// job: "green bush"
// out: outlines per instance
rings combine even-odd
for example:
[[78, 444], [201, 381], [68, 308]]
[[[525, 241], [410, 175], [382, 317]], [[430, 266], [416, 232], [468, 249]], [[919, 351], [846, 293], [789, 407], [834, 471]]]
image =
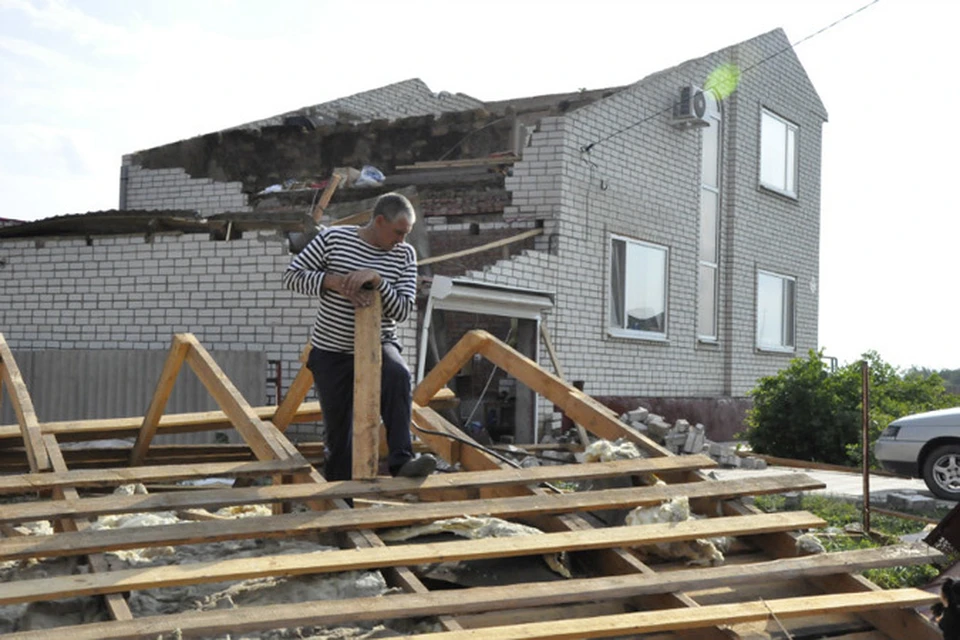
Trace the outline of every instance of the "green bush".
[[[747, 417], [747, 430], [741, 435], [757, 453], [797, 459], [838, 464], [861, 464], [861, 365], [859, 361], [848, 364], [831, 373], [824, 364], [822, 353], [811, 350], [807, 358], [793, 359], [787, 368], [772, 376], [761, 378], [750, 394], [754, 404]], [[939, 374], [924, 375], [917, 373], [902, 374], [872, 351], [863, 355], [870, 368], [870, 438], [871, 444], [893, 419], [913, 413], [959, 405], [960, 398], [947, 393]]]

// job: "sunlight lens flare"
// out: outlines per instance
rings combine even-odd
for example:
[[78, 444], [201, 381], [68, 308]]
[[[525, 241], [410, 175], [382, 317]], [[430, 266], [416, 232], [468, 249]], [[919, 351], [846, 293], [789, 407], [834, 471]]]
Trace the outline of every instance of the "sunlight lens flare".
[[732, 63], [728, 63], [720, 66], [713, 70], [708, 76], [704, 86], [705, 90], [712, 91], [718, 100], [722, 100], [729, 96], [737, 89], [740, 80], [741, 72], [738, 66]]

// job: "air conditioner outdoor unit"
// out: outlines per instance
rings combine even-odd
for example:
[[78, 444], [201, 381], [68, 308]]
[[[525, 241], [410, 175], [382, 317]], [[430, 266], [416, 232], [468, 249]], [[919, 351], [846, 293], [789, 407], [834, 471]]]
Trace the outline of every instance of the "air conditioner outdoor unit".
[[674, 104], [672, 125], [679, 128], [700, 127], [709, 126], [709, 121], [706, 117], [707, 109], [707, 100], [702, 90], [692, 86], [685, 86], [680, 89], [678, 101]]

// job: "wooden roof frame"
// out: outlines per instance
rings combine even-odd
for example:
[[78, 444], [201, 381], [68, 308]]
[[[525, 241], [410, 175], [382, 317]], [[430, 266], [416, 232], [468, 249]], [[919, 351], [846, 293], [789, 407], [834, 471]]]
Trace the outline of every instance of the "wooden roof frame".
[[[0, 334], [0, 391], [11, 396], [31, 473], [0, 478], [0, 490], [52, 492], [53, 499], [21, 503], [22, 515], [0, 505], [0, 526], [40, 516], [56, 521], [58, 533], [41, 540], [0, 537], [0, 559], [86, 554], [95, 573], [83, 579], [67, 577], [20, 581], [6, 586], [0, 599], [7, 603], [91, 593], [104, 596], [114, 621], [59, 629], [75, 638], [133, 638], [179, 629], [192, 636], [214, 631], [287, 627], [293, 617], [301, 627], [332, 619], [330, 603], [279, 605], [230, 611], [133, 619], [121, 596], [126, 589], [264, 575], [288, 575], [363, 567], [380, 568], [417, 608], [388, 612], [394, 598], [385, 598], [378, 616], [437, 615], [444, 632], [428, 638], [511, 638], [600, 637], [616, 633], [672, 633], [670, 637], [737, 638], [730, 625], [739, 621], [816, 616], [836, 612], [853, 612], [890, 639], [935, 640], [940, 634], [911, 607], [931, 603], [935, 596], [915, 589], [883, 591], [854, 572], [866, 567], [928, 562], [939, 554], [929, 549], [855, 555], [827, 554], [814, 558], [798, 557], [793, 531], [823, 523], [806, 513], [763, 514], [731, 497], [819, 485], [802, 475], [748, 482], [710, 482], [701, 471], [713, 464], [702, 457], [684, 461], [623, 423], [610, 410], [487, 333], [477, 330], [466, 335], [427, 375], [414, 392], [414, 433], [449, 464], [459, 464], [466, 472], [421, 480], [380, 478], [328, 484], [282, 433], [299, 412], [312, 380], [304, 365], [284, 400], [272, 411], [273, 423], [248, 404], [194, 335], [176, 334], [149, 408], [141, 422], [128, 467], [83, 471], [67, 469], [57, 439], [85, 430], [83, 425], [61, 426], [55, 434], [38, 420], [10, 351]], [[601, 477], [614, 473], [638, 476], [653, 472], [670, 482], [665, 486], [563, 495], [538, 485], [564, 469], [513, 470], [470, 442], [468, 437], [428, 406], [431, 400], [474, 354], [480, 354], [562, 408], [572, 419], [596, 437], [630, 440], [650, 457], [642, 460], [571, 467], [579, 473]], [[181, 366], [191, 366], [221, 408], [215, 419], [234, 425], [258, 462], [224, 463], [235, 476], [273, 475], [274, 485], [118, 498], [111, 507], [103, 498], [79, 496], [78, 488], [154, 478], [167, 480], [224, 470], [210, 465], [146, 465], [151, 441], [163, 423], [164, 406]], [[503, 557], [575, 550], [595, 569], [597, 577], [577, 580], [625, 581], [648, 586], [607, 594], [643, 613], [592, 605], [553, 612], [564, 617], [583, 610], [585, 616], [551, 623], [521, 608], [575, 601], [567, 583], [546, 583], [547, 600], [519, 600], [515, 589], [474, 590], [488, 599], [482, 607], [464, 607], [472, 598], [428, 590], [409, 566], [442, 558]], [[703, 606], [686, 593], [691, 585], [653, 570], [630, 547], [663, 540], [707, 537], [723, 533], [735, 534], [773, 559], [762, 563], [699, 570], [697, 579], [719, 584], [801, 577], [824, 594]], [[135, 545], [197, 542], [215, 538], [268, 537], [290, 529], [341, 531], [348, 552], [332, 552], [313, 558], [276, 556], [246, 561], [224, 560], [201, 567], [171, 566], [106, 572], [102, 553]], [[534, 519], [546, 533], [542, 536], [386, 547], [372, 530], [386, 526], [482, 511]], [[174, 507], [180, 509], [260, 502], [275, 504], [274, 517], [242, 522], [191, 523], [176, 537], [169, 528], [151, 527], [135, 534], [99, 532], [100, 539], [85, 533], [84, 519], [105, 513], [138, 510], [138, 500], [146, 510]], [[724, 515], [687, 523], [596, 529], [579, 513], [605, 507], [646, 504], [685, 494], [700, 509]], [[349, 510], [343, 498], [413, 492], [430, 501], [420, 505]], [[291, 501], [305, 502], [315, 513], [286, 514], [281, 507]], [[346, 601], [337, 612], [370, 605]], [[23, 632], [9, 638], [37, 638], [36, 632]], [[467, 629], [457, 620], [461, 618], [483, 628]], [[182, 420], [169, 415], [168, 425]]]

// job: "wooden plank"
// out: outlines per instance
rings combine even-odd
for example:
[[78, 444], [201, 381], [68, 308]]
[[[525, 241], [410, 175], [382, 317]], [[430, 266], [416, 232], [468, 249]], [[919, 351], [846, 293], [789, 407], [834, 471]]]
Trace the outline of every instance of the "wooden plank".
[[361, 225], [366, 224], [372, 216], [374, 210], [370, 209], [339, 218], [331, 222], [329, 226]]
[[316, 206], [312, 212], [312, 216], [315, 222], [319, 223], [327, 206], [328, 206], [333, 195], [343, 178], [340, 173], [333, 173], [330, 178]]
[[239, 462], [149, 466], [129, 468], [71, 470], [63, 473], [52, 472], [24, 474], [13, 476], [0, 476], [0, 494], [25, 493], [51, 490], [58, 487], [109, 487], [132, 483], [146, 483], [156, 481], [173, 481], [214, 477], [254, 477], [279, 473], [294, 473], [311, 467], [303, 458], [299, 459], [259, 462]]
[[182, 335], [175, 335], [172, 340], [172, 344], [147, 411], [143, 419], [134, 445], [130, 455], [130, 466], [142, 464], [153, 438], [156, 433], [159, 421], [165, 410], [168, 399], [171, 394], [177, 377], [189, 350], [191, 346], [184, 340]]
[[[143, 420], [143, 416], [118, 418], [43, 422], [39, 425], [43, 434], [55, 434], [60, 442], [69, 441], [136, 437]], [[158, 427], [158, 434], [190, 433], [231, 428], [232, 424], [222, 410], [164, 415], [160, 420]], [[314, 422], [323, 419], [319, 402], [312, 401], [304, 403], [297, 408], [290, 422]], [[18, 425], [2, 425], [0, 429], [0, 447], [11, 447], [22, 443]], [[262, 406], [252, 409], [261, 420], [273, 420], [277, 411], [278, 406]]]
[[[941, 640], [939, 632], [914, 610], [891, 610], [887, 611], [863, 612], [857, 614], [879, 630], [895, 638], [910, 638], [910, 640]], [[825, 593], [877, 591], [879, 587], [861, 576], [841, 573], [827, 578], [811, 578], [810, 582]], [[795, 539], [791, 534], [785, 532], [753, 536], [744, 539], [777, 557], [791, 557], [797, 555]], [[722, 502], [724, 513], [731, 514], [753, 515], [761, 512], [756, 507], [733, 501]]]
[[724, 498], [823, 488], [816, 480], [789, 474], [785, 476], [674, 485], [668, 485], [559, 494], [417, 504], [383, 508], [279, 515], [269, 519], [248, 518], [216, 523], [204, 522], [53, 535], [0, 540], [0, 561], [40, 557], [53, 557], [105, 551], [256, 538], [271, 538], [346, 530], [391, 528], [466, 516], [492, 516], [504, 519], [596, 510], [623, 509], [653, 505], [682, 496]]
[[[244, 607], [235, 609], [143, 617], [131, 623], [96, 623], [59, 629], [64, 636], [76, 640], [125, 640], [169, 633], [178, 629], [186, 636], [211, 635], [227, 627], [237, 634], [271, 629], [334, 625], [354, 622], [423, 617], [442, 614], [459, 615], [495, 610], [562, 605], [590, 601], [618, 600], [648, 593], [668, 592], [727, 585], [745, 584], [818, 575], [830, 576], [855, 566], [858, 570], [928, 563], [940, 558], [939, 553], [924, 544], [823, 554], [751, 564], [681, 570], [664, 574], [585, 578], [560, 581], [524, 583], [522, 590], [515, 585], [471, 588], [467, 590], [441, 591], [424, 594], [399, 594], [384, 598], [364, 598]], [[5, 636], [11, 640], [46, 640], [45, 630]]]
[[[375, 497], [413, 493], [429, 494], [448, 490], [532, 484], [562, 480], [572, 482], [601, 478], [610, 478], [713, 467], [717, 463], [706, 456], [698, 455], [588, 463], [573, 465], [555, 465], [518, 469], [510, 468], [491, 471], [463, 472], [452, 474], [435, 474], [423, 479], [379, 477], [371, 481], [343, 481], [312, 485], [308, 484], [221, 489], [201, 489], [163, 494], [94, 497], [54, 504], [49, 501], [20, 502], [13, 504], [0, 504], [0, 524], [50, 519], [58, 516], [87, 517], [125, 513], [193, 509], [311, 499], [324, 500], [352, 497]], [[256, 463], [273, 466], [277, 463]]]
[[[751, 451], [736, 451], [737, 455], [741, 457], [753, 457], [761, 459], [765, 461], [772, 466], [781, 466], [795, 468], [835, 471], [860, 475], [862, 475], [862, 468], [854, 467], [818, 462], [799, 460], [779, 457], [755, 453]], [[869, 474], [880, 476], [902, 478], [909, 478], [910, 476], [888, 472], [881, 470], [871, 469]]]
[[33, 404], [18, 366], [2, 333], [0, 333], [0, 378], [5, 382], [18, 423], [18, 428], [24, 444], [31, 470], [35, 472], [50, 470], [50, 462], [41, 439], [42, 435]]
[[[566, 380], [561, 364], [554, 350], [550, 334], [545, 323], [541, 321], [540, 326], [540, 333], [549, 356], [558, 377], [563, 380]], [[585, 449], [590, 443], [589, 436], [583, 426], [575, 422], [581, 444]]]
[[[132, 620], [133, 616], [123, 594], [113, 593], [103, 596], [108, 611], [113, 619], [123, 621]], [[62, 473], [68, 470], [55, 437], [51, 435], [44, 435], [43, 443], [48, 453], [53, 471]], [[77, 520], [70, 518], [65, 518], [60, 520], [63, 530], [70, 532], [83, 532], [89, 528], [89, 522], [83, 519]], [[87, 558], [91, 571], [99, 573], [109, 572], [109, 565], [102, 554], [90, 554]], [[60, 501], [67, 500], [75, 500], [79, 498], [77, 491], [71, 487], [56, 488], [53, 493], [55, 498]]]
[[767, 619], [773, 616], [784, 618], [809, 616], [812, 611], [827, 614], [922, 606], [936, 601], [939, 597], [919, 589], [910, 588], [869, 593], [820, 595], [755, 602], [708, 606], [689, 609], [680, 609], [634, 613], [552, 622], [548, 622], [419, 635], [425, 640], [516, 640], [551, 639], [558, 640], [601, 637], [700, 628], [723, 624], [732, 624]]
[[305, 366], [312, 346], [308, 343], [302, 352], [300, 358], [301, 366], [286, 394], [278, 406], [276, 412], [271, 421], [278, 430], [284, 433], [292, 421], [314, 383], [313, 373]]
[[277, 432], [276, 428], [261, 421], [251, 407], [206, 350], [192, 334], [180, 334], [190, 346], [187, 356], [187, 362], [241, 435], [246, 442], [261, 460], [283, 457], [273, 438], [273, 434], [267, 431]]
[[612, 440], [622, 436], [652, 456], [673, 455], [668, 450], [623, 423], [614, 412], [589, 396], [555, 376], [542, 369], [535, 363], [490, 334], [478, 350], [486, 358], [561, 408], [569, 417], [595, 435]]
[[543, 228], [535, 228], [512, 236], [473, 247], [442, 255], [424, 258], [418, 261], [418, 266], [423, 266], [479, 253], [519, 242], [529, 238], [534, 237], [543, 233]]
[[513, 164], [520, 160], [518, 156], [511, 154], [512, 155], [495, 156], [479, 158], [459, 159], [455, 160], [423, 161], [408, 165], [397, 165], [396, 170], [416, 170], [442, 168], [470, 167], [474, 166], [495, 165]]
[[373, 479], [378, 475], [379, 463], [380, 404], [382, 359], [381, 330], [382, 305], [379, 292], [374, 291], [372, 305], [356, 309], [355, 315], [353, 401], [352, 466], [352, 479]]
[[0, 595], [0, 605], [154, 588], [268, 577], [300, 575], [412, 565], [442, 561], [471, 560], [495, 557], [502, 558], [591, 549], [640, 546], [700, 538], [821, 527], [827, 523], [807, 512], [786, 512], [752, 516], [722, 517], [682, 522], [525, 536], [449, 542], [414, 544], [364, 549], [353, 549], [320, 553], [301, 553], [267, 557], [192, 563], [186, 565], [112, 571], [107, 575], [64, 576], [7, 583]]
[[484, 331], [470, 331], [463, 336], [448, 352], [427, 374], [414, 390], [414, 402], [423, 407], [427, 406], [431, 398], [457, 374], [488, 339], [493, 336]]

